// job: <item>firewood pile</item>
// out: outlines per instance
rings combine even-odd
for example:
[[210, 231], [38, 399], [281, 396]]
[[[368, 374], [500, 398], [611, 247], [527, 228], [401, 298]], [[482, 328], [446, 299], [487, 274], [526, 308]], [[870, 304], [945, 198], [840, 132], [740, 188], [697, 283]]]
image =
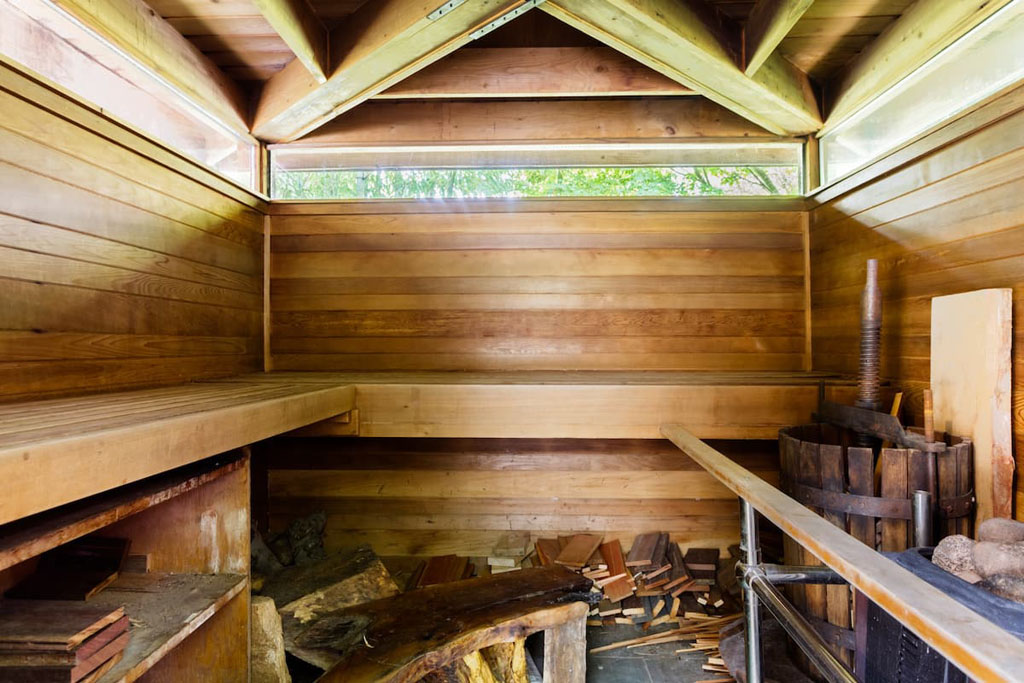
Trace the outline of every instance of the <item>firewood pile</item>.
[[644, 634], [592, 649], [594, 653], [621, 648], [634, 649], [679, 642], [677, 653], [699, 653], [707, 657], [703, 668], [718, 681], [732, 681], [719, 650], [720, 630], [740, 620], [740, 593], [735, 573], [740, 548], [734, 546], [723, 560], [718, 548], [681, 547], [664, 532], [638, 534], [627, 552], [619, 540], [593, 533], [533, 540], [528, 532], [511, 532], [501, 537], [487, 557], [439, 556], [418, 560], [411, 558], [389, 558], [383, 562], [367, 547], [327, 555], [316, 541], [325, 521], [320, 514], [294, 522], [293, 527], [264, 544], [257, 534], [253, 540], [255, 589], [275, 604], [280, 620], [258, 619], [271, 625], [268, 641], [276, 644], [261, 656], [277, 670], [260, 680], [288, 680], [283, 652], [320, 669], [329, 669], [334, 663], [324, 652], [303, 646], [303, 633], [312, 622], [331, 610], [441, 584], [535, 567], [563, 566], [592, 581], [593, 605], [587, 624], [592, 627], [637, 626]]
[[634, 649], [667, 643], [686, 643], [677, 653], [701, 653], [707, 657], [703, 670], [720, 677], [708, 680], [731, 681], [718, 647], [719, 631], [740, 619], [739, 587], [735, 573], [740, 553], [738, 546], [732, 546], [728, 559], [720, 559], [719, 549], [692, 547], [684, 550], [665, 533], [652, 532], [636, 536], [628, 552], [624, 552], [619, 539], [605, 540], [602, 535], [588, 534], [537, 539], [532, 550], [528, 550], [529, 536], [523, 533], [518, 542], [512, 541], [514, 534], [503, 538], [486, 562], [490, 571], [513, 571], [521, 567], [561, 565], [577, 571], [594, 582], [594, 591], [601, 593], [601, 601], [592, 611], [587, 623], [593, 627], [624, 625], [639, 626], [647, 634], [592, 649], [592, 653], [622, 648]]

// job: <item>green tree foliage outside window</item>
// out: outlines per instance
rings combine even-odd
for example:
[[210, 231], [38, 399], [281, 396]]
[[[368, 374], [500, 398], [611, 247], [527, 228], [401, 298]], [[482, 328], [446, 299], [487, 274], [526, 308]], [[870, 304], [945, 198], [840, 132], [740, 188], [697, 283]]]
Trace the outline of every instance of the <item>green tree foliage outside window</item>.
[[374, 199], [559, 197], [613, 197], [795, 195], [801, 190], [797, 166], [692, 166], [688, 167], [626, 167], [415, 169], [276, 171], [273, 178], [273, 197], [280, 199]]

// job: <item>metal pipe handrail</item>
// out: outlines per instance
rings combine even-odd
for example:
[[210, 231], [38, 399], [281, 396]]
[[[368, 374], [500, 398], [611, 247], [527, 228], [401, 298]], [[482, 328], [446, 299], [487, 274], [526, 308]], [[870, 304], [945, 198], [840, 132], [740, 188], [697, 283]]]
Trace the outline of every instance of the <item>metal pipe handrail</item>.
[[[847, 581], [831, 569], [821, 566], [806, 566], [782, 565], [761, 563], [757, 567], [763, 574], [765, 579], [774, 585], [783, 584], [803, 584], [846, 585]], [[748, 566], [744, 563], [737, 563], [738, 576], [742, 577], [746, 573]]]
[[[824, 643], [819, 635], [803, 615], [798, 612], [764, 574], [755, 569], [746, 577], [746, 581], [764, 606], [772, 613], [783, 628], [793, 639], [817, 669], [831, 683], [857, 683], [857, 679], [835, 656]], [[764, 680], [747, 676], [747, 682]]]
[[722, 483], [811, 553], [972, 678], [987, 681], [1017, 681], [1024, 670], [1024, 642], [867, 546], [700, 440], [681, 425], [662, 426], [662, 434]]

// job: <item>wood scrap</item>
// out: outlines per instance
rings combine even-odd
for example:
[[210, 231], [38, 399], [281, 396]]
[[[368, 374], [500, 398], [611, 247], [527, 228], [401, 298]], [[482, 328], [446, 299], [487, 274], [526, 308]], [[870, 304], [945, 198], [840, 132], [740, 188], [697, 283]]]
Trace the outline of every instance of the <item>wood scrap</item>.
[[522, 570], [523, 568], [519, 566], [513, 567], [492, 567], [489, 573], [494, 575], [518, 571]]
[[613, 602], [619, 602], [633, 593], [634, 589], [625, 562], [619, 540], [615, 540], [601, 545], [600, 549], [611, 576], [618, 577], [615, 581], [599, 582], [606, 597]]
[[664, 566], [670, 538], [668, 533], [660, 533], [651, 557], [650, 565], [653, 567], [659, 567]]
[[88, 600], [119, 577], [130, 543], [130, 539], [87, 536], [69, 542], [42, 554], [34, 572], [5, 593], [6, 597], [17, 599], [60, 600]]
[[561, 547], [557, 539], [538, 539], [535, 545], [536, 552], [542, 566], [547, 567], [553, 565], [555, 560], [561, 552]]
[[586, 534], [573, 535], [556, 558], [554, 563], [576, 569], [583, 568], [598, 549], [603, 540], [601, 536]]
[[524, 531], [520, 532], [509, 532], [500, 537], [493, 550], [492, 555], [499, 557], [505, 557], [520, 558], [524, 557], [528, 554], [530, 545], [530, 533]]
[[517, 567], [520, 561], [513, 557], [488, 556], [486, 559], [487, 566], [496, 567]]
[[[123, 614], [123, 609], [95, 608], [91, 611], [75, 610], [76, 602], [31, 600], [24, 608], [19, 606], [20, 601], [5, 601], [0, 610], [11, 622], [6, 624], [5, 639], [0, 645], [0, 680], [9, 681], [77, 683], [96, 680], [119, 661], [131, 637], [128, 617]], [[58, 622], [46, 627], [40, 618], [60, 621], [66, 608], [71, 621], [63, 632]], [[86, 628], [76, 632], [77, 627], [91, 621]], [[82, 639], [82, 634], [90, 632], [88, 636]], [[48, 632], [52, 637], [41, 637]]]
[[718, 549], [712, 548], [689, 548], [683, 558], [688, 570], [717, 571], [718, 566], [719, 554]]
[[417, 588], [456, 581], [463, 579], [469, 563], [468, 558], [454, 555], [446, 555], [429, 558], [417, 584]]
[[639, 535], [635, 539], [624, 564], [628, 567], [643, 568], [653, 566], [655, 553], [662, 536], [661, 532], [654, 532]]
[[72, 651], [93, 635], [124, 617], [123, 608], [113, 610], [106, 608], [66, 602], [5, 600], [1, 604], [4, 618], [0, 620], [0, 648], [35, 651]]
[[622, 612], [623, 616], [635, 617], [640, 616], [644, 616], [647, 612], [642, 600], [638, 596], [632, 595], [622, 600]]
[[586, 563], [586, 567], [593, 569], [607, 569], [607, 564], [604, 559], [599, 546], [593, 553]]
[[399, 591], [389, 572], [369, 546], [364, 545], [334, 554], [317, 563], [287, 567], [266, 582], [261, 594], [273, 598], [281, 615], [285, 649], [294, 656], [321, 668], [328, 668], [330, 660], [324, 661], [317, 652], [307, 650], [298, 644], [297, 639], [307, 626], [319, 622], [326, 614], [358, 604], [398, 595]]

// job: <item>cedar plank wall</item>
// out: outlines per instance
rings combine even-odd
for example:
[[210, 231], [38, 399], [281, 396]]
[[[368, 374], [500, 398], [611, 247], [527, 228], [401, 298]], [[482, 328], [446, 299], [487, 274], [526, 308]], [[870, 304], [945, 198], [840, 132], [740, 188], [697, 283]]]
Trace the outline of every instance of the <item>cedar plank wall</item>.
[[0, 63], [0, 206], [0, 400], [171, 383], [257, 370], [261, 350], [263, 201], [7, 65]]
[[[734, 495], [666, 440], [278, 438], [254, 446], [254, 455], [269, 467], [269, 519], [271, 531], [282, 531], [293, 518], [323, 510], [327, 515], [325, 543], [329, 550], [367, 542], [381, 555], [489, 555], [502, 535], [512, 531], [528, 531], [533, 539], [589, 531], [620, 539], [627, 549], [635, 534], [659, 530], [670, 533], [675, 542], [725, 549], [739, 538], [738, 504]], [[773, 441], [710, 442], [765, 479], [777, 485], [777, 449]]]
[[[272, 357], [275, 370], [787, 370], [800, 370], [804, 364], [803, 216], [790, 201], [739, 203], [732, 201], [570, 200], [566, 201], [276, 204], [272, 206]], [[662, 529], [682, 543], [726, 547], [739, 536], [736, 500], [668, 442], [635, 440], [273, 439], [256, 450], [267, 458], [271, 528], [280, 530], [293, 517], [321, 509], [328, 513], [327, 544], [332, 547], [367, 541], [382, 555], [488, 554], [502, 533], [527, 530], [535, 537], [575, 531], [602, 531], [628, 544], [635, 533]], [[752, 469], [775, 481], [777, 466], [773, 442], [723, 444]]]
[[518, 202], [395, 202], [275, 204], [272, 208], [271, 343], [274, 370], [352, 370], [801, 370], [804, 362], [804, 294], [801, 214], [790, 201], [613, 200], [522, 200]]
[[[916, 144], [816, 197], [819, 203], [810, 213], [811, 271], [814, 369], [856, 373], [859, 353], [858, 340], [859, 302], [866, 258], [878, 258], [883, 296], [883, 375], [908, 392], [911, 413], [920, 425], [921, 391], [929, 379], [930, 297], [984, 288], [1007, 287], [1014, 288], [1014, 438], [1019, 471], [1024, 457], [1024, 164], [1024, 88], [1018, 88], [934, 132]], [[1016, 515], [1024, 519], [1021, 483], [1018, 475]], [[863, 178], [886, 168], [889, 172], [865, 183]], [[921, 155], [920, 151], [941, 142], [943, 146]]]

